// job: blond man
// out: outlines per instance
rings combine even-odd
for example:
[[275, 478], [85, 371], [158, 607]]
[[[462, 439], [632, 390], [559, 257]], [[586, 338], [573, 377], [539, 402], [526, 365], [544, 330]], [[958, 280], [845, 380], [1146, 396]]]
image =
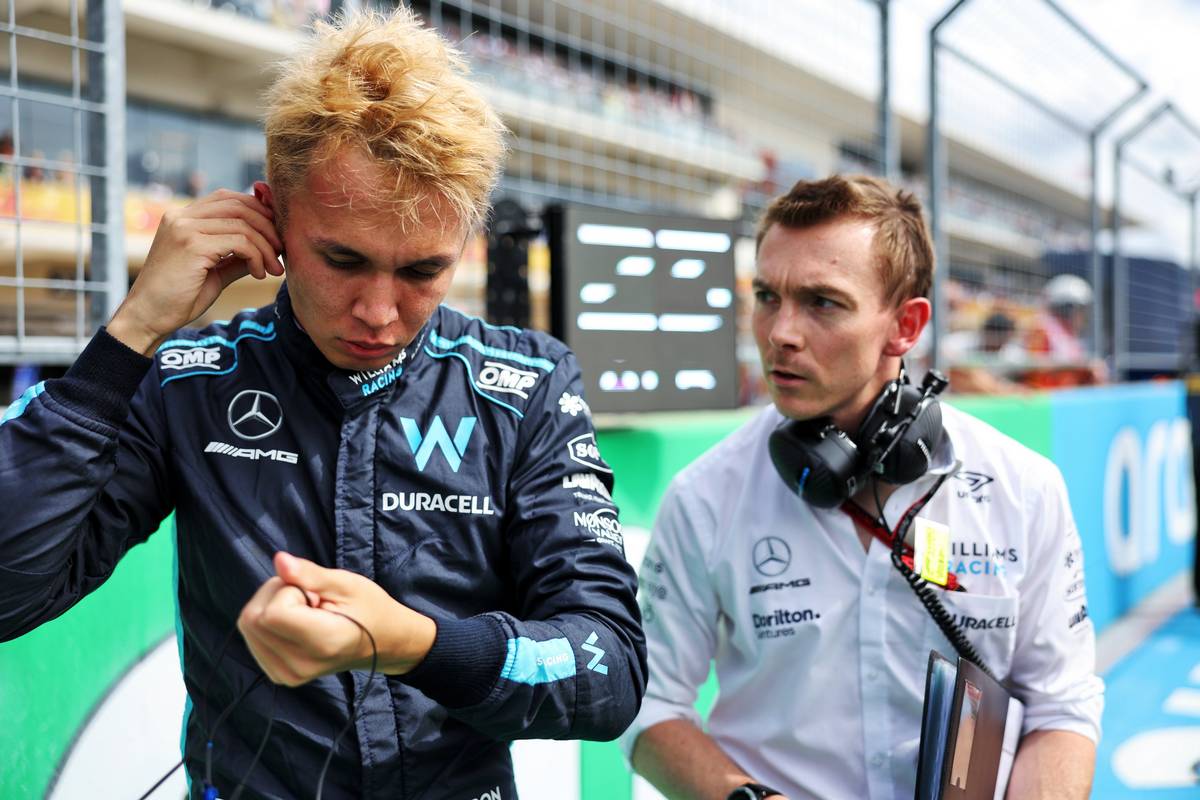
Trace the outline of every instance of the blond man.
[[[10, 639], [63, 612], [106, 579], [122, 555], [176, 511], [182, 666], [191, 704], [184, 731], [184, 763], [196, 796], [451, 798], [516, 797], [507, 741], [519, 738], [614, 738], [635, 715], [645, 683], [645, 655], [631, 569], [625, 563], [608, 467], [597, 452], [574, 355], [544, 334], [488, 325], [441, 305], [466, 239], [484, 218], [504, 150], [502, 125], [468, 78], [460, 55], [403, 8], [389, 16], [366, 14], [318, 27], [315, 37], [282, 67], [266, 109], [267, 177], [249, 196], [221, 190], [165, 217], [128, 299], [64, 378], [35, 386], [0, 425], [0, 636]], [[201, 330], [185, 329], [234, 279], [286, 276], [275, 303]]]

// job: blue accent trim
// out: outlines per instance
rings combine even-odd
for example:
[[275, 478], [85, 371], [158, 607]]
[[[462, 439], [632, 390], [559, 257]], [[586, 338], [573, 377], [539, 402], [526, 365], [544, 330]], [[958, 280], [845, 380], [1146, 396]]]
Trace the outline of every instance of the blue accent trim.
[[[173, 598], [175, 611], [174, 624], [181, 674], [184, 668], [183, 645], [183, 631], [179, 599], [179, 564], [178, 529], [173, 518], [171, 535], [173, 555], [172, 564], [172, 576]], [[187, 693], [180, 734], [180, 751], [182, 759], [186, 757], [186, 738], [188, 725], [193, 708], [192, 698]], [[191, 795], [191, 781], [190, 774], [184, 769], [185, 776], [188, 786], [189, 798]]]
[[805, 467], [798, 482], [796, 491], [798, 495], [802, 493], [808, 477], [810, 473], [810, 467]]
[[490, 323], [479, 317], [471, 315], [443, 303], [442, 307], [449, 311], [459, 315], [467, 319], [478, 322], [488, 328], [494, 330], [508, 331], [520, 334], [526, 333], [526, 330], [519, 327], [508, 325], [497, 325]]
[[13, 403], [7, 409], [7, 410], [0, 419], [0, 425], [5, 423], [22, 415], [29, 404], [34, 399], [42, 394], [45, 390], [45, 382], [42, 381], [30, 387]]
[[468, 335], [464, 335], [452, 340], [440, 336], [435, 330], [430, 330], [430, 342], [440, 349], [449, 350], [464, 344], [488, 357], [501, 358], [528, 366], [537, 368], [549, 373], [553, 371], [556, 365], [547, 359], [529, 356], [489, 346]]
[[195, 340], [183, 339], [175, 339], [165, 342], [157, 348], [155, 352], [174, 347], [197, 347], [208, 346], [216, 344], [234, 348], [241, 339], [248, 337], [254, 338], [251, 333], [241, 333], [246, 330], [258, 333], [270, 338], [262, 339], [266, 341], [275, 338], [275, 331], [273, 322], [263, 326], [251, 320], [244, 320], [239, 327], [239, 336], [232, 341], [218, 335], [214, 335]]
[[486, 393], [476, 385], [469, 360], [461, 354], [455, 352], [435, 353], [427, 347], [423, 349], [431, 357], [437, 359], [452, 357], [460, 359], [466, 366], [468, 372], [469, 384], [476, 394], [514, 413], [519, 419], [523, 419], [523, 413], [512, 406]]
[[[208, 344], [222, 344], [234, 349], [234, 360], [232, 365], [227, 369], [214, 372], [204, 371], [181, 373], [164, 378], [160, 383], [160, 387], [176, 379], [201, 376], [216, 376], [228, 374], [236, 370], [238, 366], [238, 357], [237, 344], [244, 339], [250, 339], [267, 342], [272, 341], [276, 338], [272, 324], [267, 326], [270, 336], [260, 336], [254, 331], [241, 334], [230, 343], [221, 337], [208, 337], [193, 343], [182, 340], [176, 340], [187, 346], [204, 346]], [[251, 322], [257, 330], [263, 327]]]
[[567, 638], [559, 638], [546, 641], [535, 641], [525, 637], [507, 640], [507, 652], [501, 678], [517, 683], [532, 685], [554, 682], [574, 677], [576, 673], [576, 666], [574, 652]]

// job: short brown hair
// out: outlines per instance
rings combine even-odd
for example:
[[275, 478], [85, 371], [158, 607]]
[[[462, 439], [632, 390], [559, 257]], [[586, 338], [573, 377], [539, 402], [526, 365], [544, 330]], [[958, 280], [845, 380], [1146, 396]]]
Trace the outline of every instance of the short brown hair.
[[442, 200], [460, 217], [474, 226], [485, 217], [504, 153], [505, 128], [469, 77], [464, 56], [403, 5], [391, 13], [364, 11], [345, 16], [332, 24], [318, 22], [313, 37], [283, 63], [266, 99], [267, 178], [286, 209], [287, 196], [302, 185], [312, 167], [330, 159], [346, 146], [366, 152], [384, 172], [386, 189], [380, 201], [395, 209], [404, 223], [416, 223], [421, 206], [434, 196]]
[[896, 305], [912, 297], [929, 297], [934, 267], [934, 250], [919, 202], [911, 192], [896, 187], [879, 178], [862, 175], [835, 175], [821, 180], [797, 182], [788, 193], [775, 199], [762, 215], [757, 228], [756, 247], [760, 246], [770, 227], [775, 224], [800, 229], [815, 226], [841, 218], [859, 219], [875, 226], [874, 249], [879, 261], [885, 300]]

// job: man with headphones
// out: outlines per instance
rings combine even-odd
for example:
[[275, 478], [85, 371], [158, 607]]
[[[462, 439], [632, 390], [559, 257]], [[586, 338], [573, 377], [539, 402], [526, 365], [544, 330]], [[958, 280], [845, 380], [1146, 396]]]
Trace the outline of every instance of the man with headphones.
[[[758, 229], [753, 329], [774, 403], [675, 477], [663, 501], [641, 572], [641, 600], [650, 656], [650, 681], [639, 717], [621, 740], [635, 768], [671, 798], [913, 798], [926, 669], [930, 650], [970, 658], [994, 674], [1027, 707], [1008, 798], [1086, 798], [1090, 789], [1104, 688], [1094, 671], [1094, 631], [1086, 613], [1080, 544], [1061, 475], [1052, 463], [972, 417], [936, 402], [945, 380], [934, 372], [915, 385], [904, 374], [903, 359], [930, 320], [933, 252], [919, 204], [911, 194], [867, 176], [802, 181], [768, 207]], [[714, 663], [720, 692], [703, 729], [693, 704]], [[945, 553], [944, 569], [929, 569], [913, 550]]]

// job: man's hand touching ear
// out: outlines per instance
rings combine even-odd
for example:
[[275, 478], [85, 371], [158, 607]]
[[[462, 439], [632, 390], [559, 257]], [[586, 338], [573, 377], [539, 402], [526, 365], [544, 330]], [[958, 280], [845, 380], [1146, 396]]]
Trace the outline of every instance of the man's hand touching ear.
[[273, 559], [277, 574], [264, 583], [244, 607], [237, 624], [256, 661], [272, 681], [290, 686], [298, 686], [321, 676], [349, 670], [370, 668], [372, 657], [371, 641], [347, 616], [362, 624], [373, 635], [378, 651], [377, 671], [389, 674], [403, 674], [413, 669], [428, 653], [436, 636], [436, 622], [396, 601], [379, 586], [358, 573], [322, 567], [313, 562], [281, 552]]

